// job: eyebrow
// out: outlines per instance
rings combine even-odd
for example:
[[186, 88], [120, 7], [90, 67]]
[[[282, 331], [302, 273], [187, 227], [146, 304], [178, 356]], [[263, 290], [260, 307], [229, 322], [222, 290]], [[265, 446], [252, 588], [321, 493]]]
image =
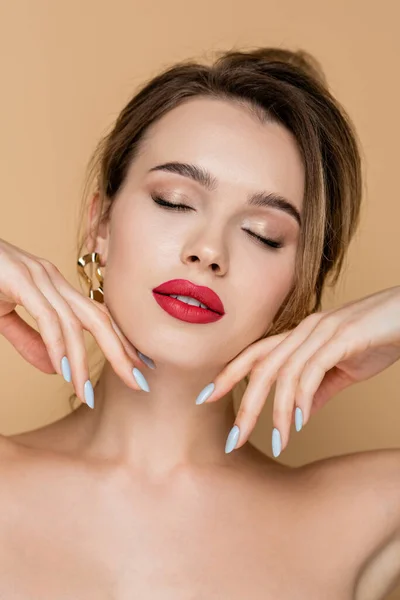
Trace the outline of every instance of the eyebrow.
[[[218, 180], [205, 169], [194, 164], [177, 162], [168, 162], [152, 167], [149, 172], [160, 170], [175, 173], [192, 179], [204, 187], [207, 191], [212, 192], [217, 188]], [[253, 206], [271, 208], [277, 209], [285, 212], [294, 218], [300, 227], [302, 226], [302, 221], [300, 213], [296, 207], [283, 196], [274, 192], [257, 192], [250, 195], [247, 199], [247, 204]]]

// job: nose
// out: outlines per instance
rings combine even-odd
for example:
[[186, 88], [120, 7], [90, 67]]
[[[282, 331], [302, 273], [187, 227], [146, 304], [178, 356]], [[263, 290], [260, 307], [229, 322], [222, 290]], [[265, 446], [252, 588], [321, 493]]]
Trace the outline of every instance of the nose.
[[188, 240], [182, 249], [181, 255], [181, 259], [184, 264], [198, 263], [199, 267], [204, 270], [210, 269], [218, 275], [225, 275], [228, 269], [228, 257], [227, 248], [225, 247], [221, 232], [212, 232], [208, 230], [199, 233]]

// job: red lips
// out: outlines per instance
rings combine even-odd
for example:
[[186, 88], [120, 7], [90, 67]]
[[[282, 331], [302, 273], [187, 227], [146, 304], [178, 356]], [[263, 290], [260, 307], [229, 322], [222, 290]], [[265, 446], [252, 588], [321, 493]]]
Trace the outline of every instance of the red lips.
[[166, 295], [174, 294], [175, 295], [189, 296], [203, 303], [211, 310], [222, 315], [225, 313], [223, 304], [219, 296], [214, 291], [207, 287], [203, 286], [199, 286], [185, 279], [174, 279], [168, 281], [153, 289], [153, 292]]

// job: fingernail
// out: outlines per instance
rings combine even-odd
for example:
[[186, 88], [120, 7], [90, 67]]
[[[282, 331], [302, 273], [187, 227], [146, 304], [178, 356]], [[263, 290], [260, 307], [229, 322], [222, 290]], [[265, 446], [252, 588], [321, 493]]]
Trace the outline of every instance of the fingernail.
[[297, 407], [296, 406], [295, 415], [295, 423], [296, 431], [300, 431], [302, 429], [303, 423], [303, 414], [301, 408]]
[[68, 360], [67, 356], [64, 356], [61, 361], [61, 366], [62, 374], [65, 380], [69, 383], [71, 382], [71, 371], [70, 364]]
[[149, 386], [145, 378], [141, 372], [140, 370], [135, 367], [133, 369], [133, 375], [137, 383], [143, 391], [149, 392], [150, 391]]
[[138, 350], [138, 354], [141, 359], [146, 365], [153, 369], [155, 368], [155, 365], [151, 358], [148, 357], [139, 351]]
[[84, 385], [84, 394], [85, 400], [88, 406], [93, 409], [94, 407], [94, 393], [92, 385], [90, 380], [87, 380]]
[[196, 399], [196, 403], [197, 405], [201, 404], [207, 400], [211, 395], [215, 388], [215, 383], [211, 383], [206, 386], [202, 390], [199, 394]]
[[239, 437], [240, 431], [239, 427], [236, 424], [231, 430], [226, 440], [225, 453], [230, 453], [236, 446]]
[[277, 428], [273, 428], [272, 437], [272, 449], [274, 457], [278, 457], [280, 455], [281, 451], [281, 438], [279, 430]]

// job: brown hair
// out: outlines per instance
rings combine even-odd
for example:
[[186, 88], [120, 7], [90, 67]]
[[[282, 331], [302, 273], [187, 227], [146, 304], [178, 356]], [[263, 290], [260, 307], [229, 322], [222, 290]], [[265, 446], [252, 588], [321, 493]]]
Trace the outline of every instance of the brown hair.
[[[100, 218], [95, 228], [94, 240], [101, 220], [107, 220], [114, 200], [124, 182], [129, 167], [143, 145], [148, 127], [173, 108], [196, 95], [236, 102], [252, 112], [261, 123], [267, 120], [279, 122], [291, 131], [297, 141], [304, 162], [305, 180], [302, 226], [297, 255], [294, 282], [270, 327], [264, 335], [274, 335], [295, 327], [309, 314], [321, 309], [321, 298], [324, 287], [328, 284], [332, 286], [337, 282], [349, 244], [359, 223], [362, 192], [361, 162], [359, 144], [353, 124], [343, 107], [331, 94], [324, 74], [318, 61], [306, 51], [267, 47], [243, 51], [235, 50], [219, 53], [211, 66], [190, 60], [177, 63], [152, 78], [130, 99], [117, 118], [112, 130], [101, 139], [88, 164], [80, 224], [85, 224], [86, 199], [94, 180], [100, 201]], [[82, 254], [86, 238], [78, 231], [78, 257]]]

